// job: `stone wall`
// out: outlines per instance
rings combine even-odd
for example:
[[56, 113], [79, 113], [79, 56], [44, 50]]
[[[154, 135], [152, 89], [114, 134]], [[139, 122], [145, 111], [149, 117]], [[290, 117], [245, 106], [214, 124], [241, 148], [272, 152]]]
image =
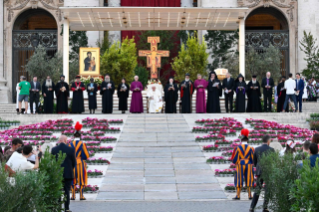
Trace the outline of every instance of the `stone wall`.
[[[300, 45], [299, 43], [303, 38], [303, 32], [306, 31], [307, 33], [311, 32], [313, 36], [319, 40], [319, 4], [318, 0], [298, 0], [298, 35], [297, 39], [296, 46], [298, 53], [298, 71], [301, 72], [305, 67], [306, 69], [306, 61], [304, 60], [305, 56], [304, 52], [302, 52], [298, 46]], [[319, 44], [319, 42], [316, 43]]]

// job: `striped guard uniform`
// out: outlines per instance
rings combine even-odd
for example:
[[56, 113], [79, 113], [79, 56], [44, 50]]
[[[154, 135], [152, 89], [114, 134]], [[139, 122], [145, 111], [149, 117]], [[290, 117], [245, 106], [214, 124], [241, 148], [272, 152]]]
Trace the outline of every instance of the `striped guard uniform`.
[[254, 148], [250, 146], [247, 144], [241, 144], [235, 148], [231, 158], [233, 163], [236, 164], [236, 172], [234, 181], [235, 187], [240, 188], [244, 187], [243, 186], [243, 182], [245, 179], [245, 184], [248, 188], [253, 186], [254, 179], [253, 166], [253, 160]]
[[77, 139], [70, 143], [70, 147], [74, 148], [76, 159], [76, 165], [74, 171], [74, 180], [72, 188], [72, 199], [75, 199], [75, 185], [79, 185], [80, 187], [80, 198], [82, 199], [84, 198], [83, 193], [83, 189], [87, 184], [88, 179], [85, 160], [89, 159], [89, 154], [85, 143], [79, 140], [81, 139]]

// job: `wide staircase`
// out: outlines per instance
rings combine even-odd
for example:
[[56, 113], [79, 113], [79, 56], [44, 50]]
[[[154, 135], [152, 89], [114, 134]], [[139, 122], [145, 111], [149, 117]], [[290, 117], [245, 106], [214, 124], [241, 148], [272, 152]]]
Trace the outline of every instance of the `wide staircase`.
[[227, 197], [220, 187], [212, 169], [205, 162], [205, 157], [199, 146], [196, 142], [190, 128], [182, 114], [174, 114], [170, 115], [166, 114], [131, 114], [127, 118], [112, 158], [111, 164], [106, 172], [97, 200], [180, 200], [203, 199], [223, 199]]

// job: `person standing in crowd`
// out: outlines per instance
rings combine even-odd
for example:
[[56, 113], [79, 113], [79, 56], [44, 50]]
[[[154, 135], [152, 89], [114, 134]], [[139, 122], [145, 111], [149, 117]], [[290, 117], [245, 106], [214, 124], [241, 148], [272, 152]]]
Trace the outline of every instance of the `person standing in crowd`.
[[297, 73], [296, 76], [296, 90], [295, 95], [296, 93], [296, 98], [297, 104], [299, 101], [299, 112], [302, 112], [302, 98], [304, 90], [304, 82], [300, 77], [300, 73]]
[[75, 126], [74, 141], [72, 141], [70, 145], [75, 153], [76, 161], [76, 165], [74, 169], [74, 180], [73, 184], [71, 188], [72, 192], [72, 196], [71, 200], [75, 200], [76, 196], [75, 197], [76, 187], [74, 186], [78, 185], [79, 186], [80, 200], [86, 200], [86, 199], [83, 194], [84, 190], [83, 190], [86, 185], [87, 187], [87, 182], [88, 180], [86, 166], [86, 161], [89, 157], [89, 154], [87, 150], [86, 144], [81, 141], [81, 132], [82, 126], [78, 121]]
[[94, 83], [94, 79], [92, 78], [90, 78], [90, 82], [87, 86], [88, 100], [88, 104], [90, 112], [90, 114], [94, 114], [96, 109], [97, 109], [97, 92], [98, 88], [96, 83]]
[[308, 100], [311, 101], [316, 101], [316, 91], [315, 87], [312, 83], [312, 80], [310, 80], [309, 79], [307, 88], [308, 92]]
[[51, 76], [47, 76], [47, 78], [44, 82], [42, 86], [42, 92], [44, 100], [44, 113], [48, 114], [53, 113], [53, 108], [54, 102], [53, 104], [54, 98], [54, 94], [55, 86], [50, 77]]
[[248, 196], [249, 199], [252, 199], [251, 192], [251, 188], [253, 187], [254, 179], [253, 166], [254, 152], [254, 148], [248, 145], [248, 141], [249, 131], [248, 129], [242, 129], [240, 134], [244, 137], [241, 140], [241, 144], [238, 146], [234, 148], [231, 159], [232, 161], [236, 166], [236, 172], [234, 181], [235, 183], [236, 190], [236, 194], [235, 198], [232, 199], [235, 200], [240, 200], [240, 196], [241, 190], [243, 187], [243, 183], [245, 180], [245, 184], [247, 188]]
[[5, 150], [4, 155], [6, 161], [8, 161], [13, 153], [19, 148], [23, 146], [23, 144], [22, 140], [18, 138], [14, 138], [11, 142], [11, 148], [7, 150]]
[[[39, 167], [39, 163], [38, 154], [36, 151], [34, 151], [32, 146], [31, 145], [27, 145], [23, 147], [22, 154], [15, 151], [7, 162], [6, 165], [8, 165], [12, 170], [16, 172], [21, 171], [36, 169]], [[35, 164], [30, 163], [32, 162], [27, 161], [27, 158], [32, 157], [30, 156], [35, 155], [36, 161], [35, 159]]]
[[263, 78], [261, 86], [263, 88], [264, 104], [264, 112], [271, 112], [272, 108], [272, 95], [274, 84], [274, 82], [272, 78], [271, 77], [271, 73], [269, 72], [267, 72], [265, 78]]
[[315, 167], [317, 162], [317, 160], [319, 157], [318, 150], [318, 146], [316, 144], [312, 143], [311, 143], [309, 147], [309, 152], [310, 156], [309, 158], [310, 162], [310, 166], [313, 167]]
[[244, 78], [242, 74], [239, 74], [239, 75], [235, 81], [235, 85], [234, 89], [236, 93], [235, 110], [237, 112], [245, 112], [246, 110], [246, 102], [245, 104], [246, 98], [245, 100], [246, 94], [246, 88], [247, 90], [246, 84], [244, 80]]
[[220, 107], [220, 100], [219, 98], [222, 94], [222, 86], [215, 72], [211, 72], [208, 81], [209, 82], [208, 84], [207, 91], [208, 89], [207, 106], [207, 113], [219, 113], [221, 112]]
[[261, 97], [260, 86], [259, 82], [256, 79], [256, 75], [252, 75], [252, 80], [248, 83], [247, 90], [248, 103], [247, 108], [247, 112], [262, 112], [260, 97]]
[[303, 101], [307, 101], [308, 98], [307, 87], [308, 84], [305, 78], [306, 77], [302, 77], [302, 79], [304, 83], [304, 88], [302, 98]]
[[61, 167], [63, 167], [63, 184], [64, 196], [66, 197], [64, 203], [64, 208], [65, 212], [72, 212], [69, 210], [70, 200], [70, 191], [72, 183], [74, 179], [74, 171], [73, 171], [76, 165], [75, 150], [70, 147], [67, 144], [67, 138], [65, 135], [61, 135], [59, 139], [59, 145], [55, 147], [52, 148], [51, 153], [51, 154], [56, 156], [56, 159], [58, 159], [59, 154], [65, 154], [66, 156], [62, 164], [61, 163]]
[[284, 149], [280, 151], [280, 155], [282, 156], [286, 154], [296, 154], [296, 149], [295, 147], [296, 143], [291, 139], [292, 140], [288, 140], [285, 145], [285, 148]]
[[[286, 78], [285, 76], [282, 76], [280, 81], [277, 87], [278, 102], [277, 105], [277, 112], [282, 112], [284, 109], [283, 108], [286, 96], [286, 90], [284, 86], [284, 85]], [[289, 111], [289, 107], [287, 106], [285, 109], [286, 113], [287, 112]]]
[[206, 111], [206, 92], [205, 92], [207, 85], [207, 81], [204, 79], [202, 79], [202, 75], [201, 74], [197, 74], [197, 80], [195, 80], [194, 85], [195, 89], [197, 90], [196, 97], [196, 113], [205, 113]]
[[176, 83], [174, 83], [174, 78], [172, 77], [170, 77], [169, 80], [164, 89], [165, 101], [165, 113], [177, 113], [176, 106], [176, 105], [178, 98], [178, 88]]
[[185, 78], [186, 79], [182, 81], [180, 85], [181, 107], [181, 113], [192, 113], [192, 95], [194, 90], [194, 86], [192, 81], [190, 79], [190, 74], [188, 73], [186, 73]]
[[69, 84], [64, 81], [66, 76], [62, 75], [60, 76], [60, 80], [56, 85], [55, 89], [57, 102], [57, 113], [60, 114], [65, 114], [69, 112], [68, 107], [69, 88]]
[[[257, 185], [258, 191], [254, 192], [253, 199], [251, 203], [250, 210], [248, 211], [253, 212], [254, 212], [256, 206], [259, 198], [262, 187], [264, 182], [262, 174], [262, 168], [260, 165], [260, 161], [261, 157], [265, 154], [268, 154], [275, 151], [273, 148], [269, 147], [269, 145], [271, 141], [271, 139], [269, 135], [266, 135], [262, 137], [263, 144], [255, 149], [255, 152], [253, 157], [253, 161], [255, 168], [256, 166], [256, 171], [255, 175], [257, 176]], [[268, 210], [268, 201], [266, 200], [264, 200], [263, 207], [264, 210], [263, 211], [267, 212]], [[267, 194], [267, 189], [265, 186], [265, 191]], [[267, 186], [267, 182], [265, 182], [266, 184]]]
[[78, 75], [77, 74], [75, 82], [72, 83], [71, 90], [73, 91], [72, 106], [72, 113], [78, 113], [80, 114], [85, 111], [84, 108], [84, 104], [83, 91], [85, 90], [85, 86], [84, 83], [81, 82], [81, 77]]
[[30, 100], [30, 106], [31, 114], [33, 114], [34, 113], [33, 110], [33, 103], [35, 102], [35, 114], [36, 113], [40, 112], [38, 110], [40, 94], [41, 88], [41, 84], [37, 81], [37, 77], [35, 76], [34, 75], [33, 80], [30, 84], [31, 85]]
[[134, 77], [134, 81], [131, 84], [130, 89], [133, 93], [132, 94], [131, 101], [130, 112], [133, 113], [143, 113], [143, 99], [142, 95], [143, 87], [142, 83], [139, 80], [138, 82], [139, 78], [137, 75]]
[[117, 94], [119, 99], [119, 110], [122, 111], [122, 114], [125, 114], [125, 111], [128, 110], [127, 103], [128, 105], [127, 100], [129, 96], [130, 87], [129, 86], [126, 82], [126, 79], [124, 78], [122, 78], [121, 82], [118, 86], [117, 90]]
[[232, 79], [230, 73], [228, 73], [227, 72], [226, 77], [223, 81], [223, 85], [222, 88], [224, 89], [225, 103], [226, 113], [231, 112], [233, 112], [233, 97], [234, 93], [233, 88], [234, 90], [235, 84], [233, 77]]
[[[21, 81], [22, 83], [24, 76], [20, 76], [20, 81], [17, 83], [16, 88], [16, 110], [19, 115], [19, 99], [20, 89], [19, 85]], [[25, 109], [26, 108], [21, 108], [21, 112], [24, 113]]]
[[[292, 79], [292, 75], [290, 72], [289, 77], [289, 78], [286, 82], [285, 80], [285, 84], [284, 86], [286, 90], [286, 96], [283, 108], [286, 108], [288, 104], [288, 99], [292, 100], [294, 102], [295, 108], [295, 112], [299, 111], [298, 110], [298, 106], [296, 100], [295, 92], [296, 86], [296, 82]], [[285, 112], [284, 110], [281, 112]]]
[[115, 86], [113, 82], [112, 80], [111, 82], [110, 75], [108, 74], [106, 74], [104, 79], [105, 79], [102, 83], [100, 93], [102, 96], [102, 113], [106, 113], [111, 114], [113, 111], [113, 95], [115, 90]]
[[26, 81], [26, 77], [24, 76], [23, 75], [22, 80], [19, 84], [19, 91], [20, 89], [19, 98], [19, 110], [18, 114], [24, 114], [21, 112], [22, 102], [23, 100], [25, 103], [25, 112], [23, 113], [27, 114], [28, 109], [28, 105], [30, 92], [31, 87], [30, 83]]

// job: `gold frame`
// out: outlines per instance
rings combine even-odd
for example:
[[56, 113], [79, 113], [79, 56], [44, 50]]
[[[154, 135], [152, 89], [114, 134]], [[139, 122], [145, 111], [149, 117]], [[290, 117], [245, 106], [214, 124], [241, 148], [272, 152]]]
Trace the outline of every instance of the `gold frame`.
[[[84, 76], [100, 76], [100, 48], [98, 48], [80, 47], [79, 52], [79, 75]], [[89, 66], [85, 66], [85, 62], [84, 61], [87, 57], [87, 53], [90, 52], [91, 52], [91, 58], [95, 57], [95, 64], [92, 68], [92, 64]], [[85, 71], [85, 67], [88, 67], [88, 70], [86, 70]], [[94, 68], [93, 69], [95, 70], [89, 70], [90, 69]]]

